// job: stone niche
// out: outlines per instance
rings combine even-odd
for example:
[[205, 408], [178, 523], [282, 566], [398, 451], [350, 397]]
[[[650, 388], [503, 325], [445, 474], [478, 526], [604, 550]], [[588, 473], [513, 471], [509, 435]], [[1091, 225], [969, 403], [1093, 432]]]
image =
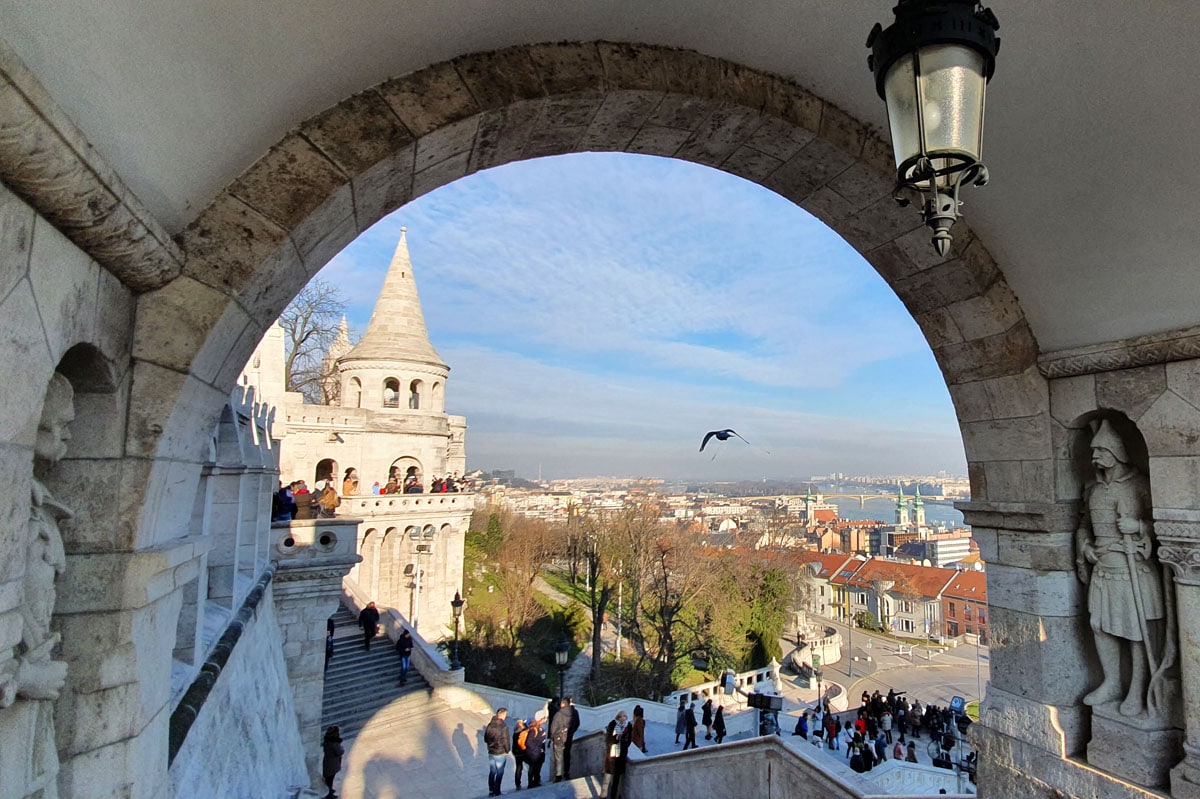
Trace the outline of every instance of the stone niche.
[[1181, 620], [1172, 565], [1164, 558], [1155, 527], [1151, 459], [1143, 433], [1125, 414], [1114, 411], [1097, 411], [1082, 415], [1071, 426], [1070, 461], [1081, 491], [1080, 518], [1076, 530], [1075, 553], [1076, 575], [1084, 585], [1085, 646], [1100, 668], [1081, 700], [1090, 711], [1090, 737], [1085, 752], [1088, 763], [1120, 778], [1152, 789], [1169, 786], [1171, 769], [1183, 759], [1184, 719], [1179, 646]]

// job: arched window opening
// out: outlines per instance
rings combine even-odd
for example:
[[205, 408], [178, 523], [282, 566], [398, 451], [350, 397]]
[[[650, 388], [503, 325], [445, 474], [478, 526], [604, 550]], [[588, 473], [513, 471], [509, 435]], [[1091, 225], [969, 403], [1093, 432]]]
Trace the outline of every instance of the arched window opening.
[[334, 476], [337, 472], [337, 462], [333, 459], [327, 458], [319, 461], [316, 466], [314, 474], [315, 485], [324, 481], [329, 482], [333, 480]]
[[422, 382], [419, 380], [414, 380], [410, 383], [409, 390], [409, 394], [408, 405], [409, 409], [416, 410], [421, 408], [421, 394]]
[[387, 378], [384, 383], [384, 390], [383, 407], [388, 408], [399, 408], [399, 403], [400, 384], [398, 379], [394, 378]]
[[349, 384], [348, 400], [351, 407], [358, 408], [362, 408], [362, 388], [361, 381], [356, 377], [350, 379]]

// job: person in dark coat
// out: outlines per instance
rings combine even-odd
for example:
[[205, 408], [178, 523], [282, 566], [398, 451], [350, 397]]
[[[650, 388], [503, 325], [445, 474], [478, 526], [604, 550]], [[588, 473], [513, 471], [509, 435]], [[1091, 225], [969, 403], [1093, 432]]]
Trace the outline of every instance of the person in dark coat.
[[696, 737], [696, 729], [698, 725], [695, 713], [695, 702], [690, 703], [685, 712], [685, 739], [683, 749], [697, 748]]
[[714, 742], [719, 745], [723, 740], [726, 734], [726, 724], [724, 718], [724, 710], [723, 706], [718, 706], [715, 713], [713, 722], [714, 734]]
[[680, 736], [686, 732], [686, 722], [687, 696], [679, 696], [679, 705], [677, 709], [677, 715], [675, 727], [675, 743], [677, 746], [680, 742]]
[[631, 724], [631, 739], [632, 745], [638, 748], [644, 754], [648, 754], [648, 749], [645, 740], [645, 729], [646, 723], [644, 717], [644, 708], [640, 705], [635, 705], [633, 712], [633, 720]]
[[524, 719], [518, 718], [514, 724], [512, 752], [515, 765], [514, 774], [515, 781], [514, 786], [516, 790], [520, 790], [522, 777], [527, 762], [525, 745], [526, 747], [528, 725]]
[[395, 648], [399, 658], [401, 671], [400, 673], [399, 684], [404, 686], [411, 664], [411, 655], [414, 643], [411, 635], [405, 627], [402, 631], [395, 644]]
[[702, 707], [702, 718], [701, 723], [706, 729], [705, 740], [710, 740], [712, 737], [713, 702], [710, 696], [705, 702]]
[[497, 711], [486, 727], [484, 733], [484, 742], [487, 749], [489, 761], [489, 775], [488, 780], [489, 796], [500, 796], [502, 779], [508, 754], [512, 747], [511, 734], [506, 722], [507, 708], [501, 707]]
[[369, 651], [372, 639], [377, 635], [380, 615], [375, 603], [372, 601], [361, 611], [358, 617], [358, 626], [362, 629], [364, 637], [364, 649]]
[[619, 711], [614, 719], [607, 725], [605, 733], [605, 753], [604, 774], [601, 787], [602, 799], [617, 799], [621, 778], [625, 772], [629, 747], [632, 741], [632, 730], [628, 722], [628, 715], [623, 711]]
[[571, 757], [573, 740], [581, 724], [581, 720], [579, 712], [573, 702], [573, 697], [566, 697], [570, 716], [567, 740], [563, 750], [564, 761], [564, 769], [563, 773], [565, 779], [570, 779], [571, 765]]
[[323, 749], [322, 770], [322, 776], [328, 788], [326, 799], [330, 799], [336, 796], [333, 787], [334, 780], [341, 768], [344, 749], [338, 726], [334, 725], [326, 729], [322, 744]]
[[543, 709], [539, 709], [530, 724], [526, 741], [526, 757], [529, 769], [528, 787], [533, 788], [538, 787], [542, 784], [541, 777], [541, 771], [546, 755], [546, 748], [547, 740], [545, 726], [548, 713]]
[[549, 728], [549, 744], [551, 751], [551, 769], [550, 773], [553, 782], [561, 782], [566, 778], [565, 761], [565, 748], [569, 733], [571, 715], [568, 700], [564, 698], [559, 700], [557, 712], [551, 717]]

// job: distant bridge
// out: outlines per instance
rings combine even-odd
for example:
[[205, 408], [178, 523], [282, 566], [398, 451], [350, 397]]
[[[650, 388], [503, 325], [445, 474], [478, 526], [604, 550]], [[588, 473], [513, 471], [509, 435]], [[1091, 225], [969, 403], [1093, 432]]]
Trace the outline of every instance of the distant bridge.
[[[829, 499], [842, 498], [854, 499], [860, 502], [860, 509], [865, 509], [865, 501], [879, 500], [887, 501], [894, 504], [897, 498], [896, 494], [886, 494], [814, 493], [813, 497], [819, 503]], [[793, 495], [783, 495], [739, 498], [747, 501], [760, 500], [795, 500], [804, 501], [808, 495], [795, 494]], [[952, 506], [954, 501], [941, 496], [928, 497], [923, 495], [922, 499], [925, 504]], [[905, 495], [910, 504], [916, 495]]]

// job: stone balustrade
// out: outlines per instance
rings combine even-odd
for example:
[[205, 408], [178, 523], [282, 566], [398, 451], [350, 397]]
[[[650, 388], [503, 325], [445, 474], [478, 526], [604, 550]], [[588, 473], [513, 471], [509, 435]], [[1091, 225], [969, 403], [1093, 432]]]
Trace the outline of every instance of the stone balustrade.
[[418, 493], [411, 494], [351, 495], [342, 497], [342, 503], [338, 510], [339, 515], [362, 518], [406, 512], [425, 510], [438, 513], [450, 510], [474, 509], [476, 494], [472, 492], [447, 492], [430, 494]]

